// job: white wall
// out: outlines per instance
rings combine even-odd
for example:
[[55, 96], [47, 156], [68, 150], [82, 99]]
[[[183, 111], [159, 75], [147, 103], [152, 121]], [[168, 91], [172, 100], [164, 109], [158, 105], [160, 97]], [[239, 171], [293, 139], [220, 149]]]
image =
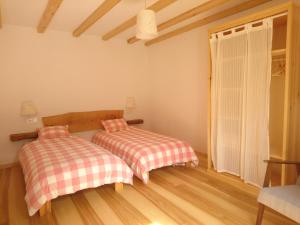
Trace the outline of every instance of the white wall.
[[0, 164], [8, 163], [16, 160], [16, 153], [22, 143], [13, 143], [9, 141], [8, 135], [15, 132], [30, 131], [40, 124], [27, 125], [20, 115], [21, 102], [25, 100], [32, 100], [38, 109], [40, 116], [52, 115], [74, 111], [84, 111], [106, 109], [119, 109], [124, 108], [126, 96], [136, 96], [137, 108], [135, 114], [128, 117], [142, 118], [149, 122], [147, 104], [148, 97], [147, 84], [147, 60], [145, 48], [141, 45], [129, 46], [122, 40], [116, 40], [108, 42], [103, 42], [100, 37], [83, 35], [80, 39], [72, 37], [70, 33], [48, 31], [44, 34], [38, 34], [35, 29], [22, 27], [9, 26], [5, 25], [0, 31], [0, 160]]
[[149, 56], [151, 80], [151, 123], [151, 128], [155, 131], [183, 139], [191, 143], [196, 150], [205, 152], [206, 140], [206, 113], [207, 95], [208, 53], [208, 44], [206, 32], [198, 29], [173, 39], [163, 42], [163, 44], [154, 45], [149, 48]]
[[230, 17], [172, 38], [151, 46], [148, 48], [149, 62], [149, 68], [151, 79], [151, 115], [150, 119], [151, 128], [155, 131], [183, 139], [191, 143], [195, 150], [207, 153], [207, 102], [209, 61], [208, 44], [208, 34], [207, 30], [217, 25], [261, 10], [280, 3], [287, 2], [284, 0], [274, 0], [268, 3], [239, 14]]

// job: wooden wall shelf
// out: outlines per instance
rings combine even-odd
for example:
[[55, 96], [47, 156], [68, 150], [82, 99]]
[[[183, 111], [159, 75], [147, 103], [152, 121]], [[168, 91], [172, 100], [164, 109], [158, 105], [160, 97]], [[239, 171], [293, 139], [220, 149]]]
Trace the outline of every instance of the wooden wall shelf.
[[38, 136], [37, 132], [35, 131], [31, 132], [19, 133], [14, 134], [10, 134], [10, 136], [9, 136], [11, 141], [13, 142], [29, 139], [36, 139]]

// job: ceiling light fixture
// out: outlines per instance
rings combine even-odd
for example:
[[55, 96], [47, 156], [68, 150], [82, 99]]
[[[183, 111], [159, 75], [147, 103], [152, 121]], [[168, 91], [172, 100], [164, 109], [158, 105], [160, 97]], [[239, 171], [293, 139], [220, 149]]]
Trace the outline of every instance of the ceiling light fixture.
[[145, 9], [142, 10], [138, 13], [137, 18], [137, 25], [136, 38], [143, 40], [147, 40], [155, 38], [158, 34], [157, 30], [156, 17], [154, 10], [146, 9], [146, 0], [145, 1]]

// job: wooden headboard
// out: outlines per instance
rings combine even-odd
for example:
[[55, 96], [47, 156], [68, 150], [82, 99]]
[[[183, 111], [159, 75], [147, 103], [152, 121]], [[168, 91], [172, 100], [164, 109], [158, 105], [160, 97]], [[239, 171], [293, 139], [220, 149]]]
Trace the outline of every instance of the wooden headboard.
[[[73, 112], [59, 115], [44, 117], [42, 119], [44, 126], [67, 125], [69, 126], [69, 130], [71, 133], [76, 132], [89, 131], [91, 130], [104, 129], [101, 123], [101, 120], [116, 119], [123, 118], [123, 110], [100, 110], [102, 111], [82, 112]], [[37, 131], [31, 131], [33, 132], [18, 133], [9, 135], [11, 141], [18, 141], [28, 139], [34, 139], [38, 137]], [[145, 122], [141, 119], [136, 119], [132, 120], [128, 120], [126, 121], [128, 125], [133, 125], [142, 124]]]
[[115, 119], [123, 118], [123, 110], [100, 110], [102, 111], [80, 112], [73, 112], [59, 115], [44, 117], [42, 119], [44, 126], [67, 125], [69, 126], [69, 131], [72, 132], [79, 132], [92, 130], [103, 129], [103, 127], [101, 123], [101, 120]]

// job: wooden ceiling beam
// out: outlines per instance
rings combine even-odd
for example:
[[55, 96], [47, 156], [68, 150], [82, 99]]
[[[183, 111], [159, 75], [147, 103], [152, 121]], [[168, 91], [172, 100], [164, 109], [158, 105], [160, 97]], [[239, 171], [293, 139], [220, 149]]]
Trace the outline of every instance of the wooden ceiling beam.
[[174, 30], [174, 31], [169, 32], [149, 41], [145, 42], [145, 45], [148, 46], [155, 44], [183, 33], [187, 32], [194, 29], [208, 24], [224, 18], [238, 13], [255, 7], [259, 5], [260, 5], [273, 0], [252, 0], [245, 2], [220, 12], [207, 17], [199, 20], [190, 24]]
[[53, 17], [60, 6], [63, 0], [48, 0], [47, 6], [42, 16], [42, 17], [39, 22], [37, 29], [38, 32], [41, 33], [45, 32], [45, 31], [47, 28]]
[[[195, 7], [185, 12], [158, 25], [157, 29], [159, 30], [157, 31], [161, 31], [177, 24], [183, 21], [191, 18], [202, 13], [207, 11], [211, 9], [227, 3], [233, 0], [211, 0], [207, 2], [206, 2]], [[139, 39], [135, 37], [131, 37], [126, 41], [130, 44], [132, 44], [138, 41], [139, 41]]]
[[[103, 40], [108, 40], [122, 32], [128, 29], [136, 24], [136, 16], [134, 16], [121, 24], [104, 35], [102, 37]], [[178, 0], [158, 0], [157, 2], [147, 8], [148, 9], [150, 9], [156, 12], [157, 12], [161, 10], [173, 3], [177, 1]]]
[[113, 7], [117, 5], [121, 0], [105, 0], [87, 19], [83, 21], [79, 27], [74, 30], [73, 35], [73, 36], [78, 37], [90, 27], [94, 24], [101, 18], [110, 11]]

